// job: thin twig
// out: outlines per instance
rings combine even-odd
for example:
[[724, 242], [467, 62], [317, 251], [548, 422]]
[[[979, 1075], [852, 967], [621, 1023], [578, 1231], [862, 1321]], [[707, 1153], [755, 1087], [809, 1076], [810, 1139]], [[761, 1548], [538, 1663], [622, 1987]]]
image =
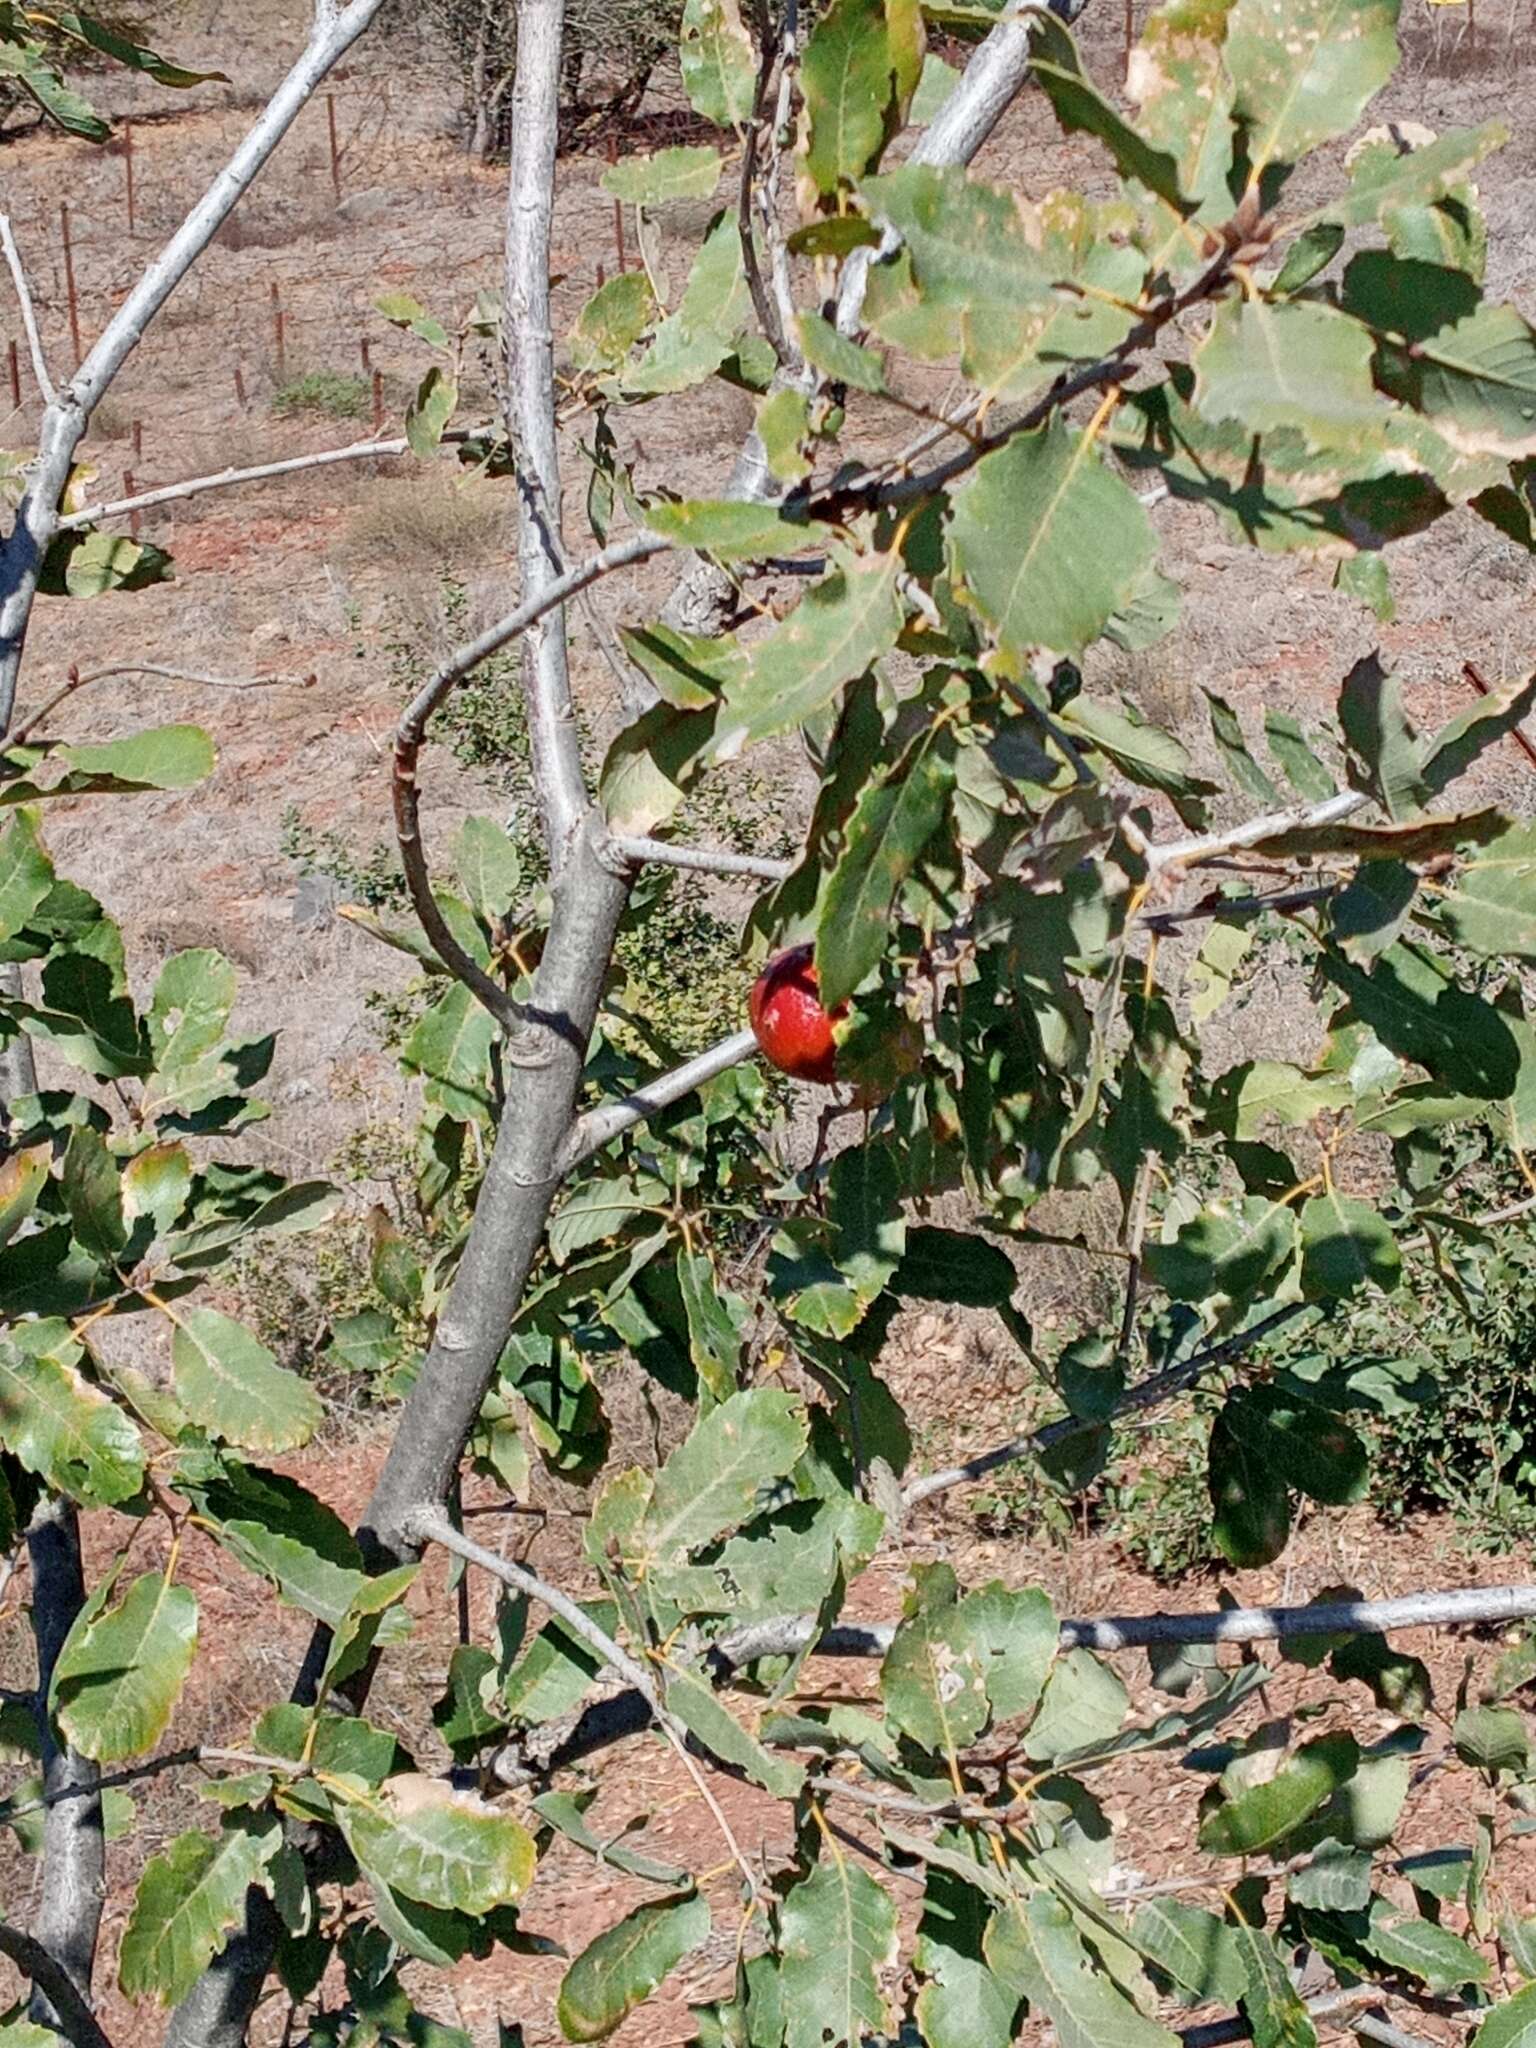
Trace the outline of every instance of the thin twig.
[[226, 678], [152, 663], [127, 663], [85, 673], [73, 667], [65, 684], [36, 711], [25, 717], [11, 733], [9, 745], [19, 746], [64, 702], [78, 691], [98, 681], [126, 675], [140, 675], [235, 692], [280, 687], [306, 687], [315, 681], [313, 674], [305, 677], [267, 676], [248, 678]]
[[421, 690], [401, 718], [395, 740], [392, 791], [397, 840], [411, 901], [429, 942], [450, 973], [467, 986], [507, 1033], [505, 1055], [515, 1064], [545, 1064], [545, 1051], [530, 1052], [523, 1044], [524, 1009], [516, 1000], [463, 950], [451, 932], [436, 901], [420, 833], [419, 756], [429, 721], [452, 692], [473, 670], [584, 589], [609, 574], [667, 550], [671, 543], [644, 532], [608, 547], [545, 584], [508, 615], [454, 653]]
[[[760, 1891], [757, 1880], [733, 1835], [722, 1809], [704, 1782], [688, 1749], [690, 1730], [668, 1707], [649, 1673], [571, 1598], [522, 1566], [463, 1537], [440, 1509], [419, 1511], [412, 1519], [412, 1533], [421, 1540], [435, 1542], [545, 1606], [601, 1656], [605, 1664], [626, 1679], [647, 1705], [659, 1729], [679, 1755], [721, 1831], [754, 1900]], [[699, 1746], [709, 1755], [706, 1743]]]
[[[102, 500], [60, 518], [58, 525], [61, 531], [77, 529], [108, 519], [187, 499], [201, 494], [345, 462], [409, 455], [411, 446], [404, 436], [371, 439], [341, 447], [242, 468], [229, 468], [115, 500]], [[474, 438], [476, 429], [446, 431], [441, 440], [446, 446]]]
[[[1480, 695], [1486, 698], [1497, 694], [1474, 663], [1468, 661], [1463, 663], [1463, 674]], [[1521, 749], [1532, 763], [1536, 765], [1536, 745], [1518, 723], [1510, 728], [1509, 735]]]
[[57, 395], [48, 371], [29, 286], [9, 215], [0, 211], [0, 247], [4, 253], [17, 297], [35, 380], [46, 405], [51, 407], [57, 404]]
[[1188, 869], [1227, 853], [1297, 830], [1318, 827], [1342, 821], [1366, 806], [1371, 799], [1364, 792], [1349, 790], [1307, 806], [1293, 807], [1251, 818], [1233, 827], [1198, 836], [1156, 843], [1147, 850], [1148, 867], [1155, 876], [1174, 868]]
[[184, 1747], [110, 1773], [105, 1773], [88, 1785], [67, 1785], [22, 1802], [0, 1802], [0, 1825], [9, 1825], [33, 1813], [103, 1791], [158, 1776], [171, 1769], [210, 1763], [234, 1764], [250, 1770], [264, 1770], [287, 1776], [303, 1776], [308, 1768], [298, 1760], [236, 1749], [194, 1745]]
[[[1156, 1405], [1213, 1370], [1237, 1358], [1303, 1312], [1311, 1304], [1295, 1303], [1282, 1307], [1249, 1328], [1203, 1350], [1130, 1388], [1118, 1403], [1111, 1419]], [[1006, 1464], [1047, 1451], [1085, 1427], [1079, 1419], [1068, 1416], [958, 1464], [912, 1482], [903, 1490], [903, 1505], [907, 1510], [936, 1494], [980, 1478]]]

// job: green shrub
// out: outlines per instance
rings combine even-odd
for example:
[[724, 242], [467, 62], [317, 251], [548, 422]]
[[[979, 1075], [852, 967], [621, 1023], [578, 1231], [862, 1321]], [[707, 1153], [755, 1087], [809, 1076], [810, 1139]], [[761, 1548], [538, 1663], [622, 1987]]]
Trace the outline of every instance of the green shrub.
[[362, 376], [330, 370], [318, 370], [305, 373], [282, 384], [273, 392], [270, 411], [278, 418], [292, 418], [317, 415], [340, 420], [361, 419], [370, 413], [372, 401], [371, 384]]

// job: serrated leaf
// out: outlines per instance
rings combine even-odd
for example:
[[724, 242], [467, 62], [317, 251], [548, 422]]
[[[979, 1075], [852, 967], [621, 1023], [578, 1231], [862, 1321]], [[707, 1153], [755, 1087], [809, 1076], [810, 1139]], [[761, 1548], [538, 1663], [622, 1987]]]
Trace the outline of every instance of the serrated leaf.
[[169, 2007], [184, 1999], [213, 1958], [222, 1952], [233, 1929], [243, 1917], [247, 1892], [254, 1883], [267, 1887], [266, 1873], [282, 1843], [282, 1823], [274, 1816], [253, 1816], [230, 1822], [216, 1838], [195, 1832], [180, 1835], [145, 1867], [122, 1941], [118, 1972], [123, 1991], [130, 1997], [156, 1996]]
[[712, 1922], [707, 1902], [696, 1892], [677, 1900], [643, 1903], [591, 1942], [568, 1968], [558, 1995], [557, 2014], [561, 2030], [568, 2042], [587, 2042], [604, 2038], [653, 1993], [676, 1966], [708, 1938]]
[[904, 567], [898, 552], [838, 557], [834, 571], [815, 585], [774, 632], [750, 647], [745, 672], [728, 686], [716, 718], [709, 756], [713, 763], [733, 759], [745, 746], [808, 723], [894, 646], [906, 616], [897, 586]]
[[54, 1696], [56, 1720], [74, 1747], [96, 1762], [111, 1763], [146, 1753], [162, 1736], [196, 1651], [199, 1605], [191, 1591], [152, 1571], [136, 1580], [120, 1603], [93, 1617], [88, 1608], [72, 1628], [54, 1669]]
[[687, 1555], [750, 1518], [762, 1490], [790, 1471], [806, 1447], [809, 1434], [803, 1405], [793, 1395], [774, 1389], [756, 1389], [735, 1394], [702, 1417], [656, 1475], [655, 1488], [638, 1531], [645, 1559], [653, 1565], [683, 1562]]
[[388, 1779], [372, 1798], [337, 1802], [337, 1817], [360, 1866], [391, 1889], [428, 1905], [478, 1916], [518, 1899], [532, 1881], [537, 1856], [532, 1838], [512, 1816], [434, 1778], [408, 1773]]
[[845, 830], [842, 849], [825, 886], [817, 929], [816, 964], [821, 1000], [830, 1010], [842, 1003], [881, 960], [890, 941], [893, 910], [900, 891], [944, 818], [955, 784], [955, 754], [948, 727], [933, 723], [922, 730], [886, 775], [868, 783]]
[[43, 1321], [16, 1326], [10, 1343], [0, 1344], [0, 1444], [52, 1489], [88, 1506], [109, 1506], [133, 1498], [142, 1486], [145, 1461], [139, 1434], [129, 1416], [75, 1369], [83, 1351], [62, 1321]]
[[1250, 184], [1272, 163], [1291, 164], [1317, 145], [1347, 131], [1392, 72], [1396, 61], [1397, 0], [1236, 0], [1227, 16], [1226, 63], [1235, 88], [1234, 113], [1249, 126]]
[[880, 1977], [895, 1956], [897, 1932], [896, 1907], [889, 1894], [845, 1853], [819, 1860], [809, 1876], [790, 1889], [780, 1910], [780, 1968], [786, 2026], [784, 2048], [859, 2048], [868, 2032], [881, 2032], [886, 2011]]
[[1468, 1985], [1486, 1985], [1493, 1974], [1489, 1960], [1449, 1929], [1420, 1916], [1402, 1912], [1380, 1897], [1371, 1906], [1367, 1928], [1361, 1937], [1364, 1947], [1390, 1970], [1418, 1978], [1431, 1994], [1443, 1994]]
[[965, 597], [993, 629], [1000, 649], [1017, 668], [1037, 649], [1075, 655], [1098, 636], [1152, 561], [1157, 541], [1147, 513], [1134, 494], [1102, 465], [1089, 436], [1056, 419], [1043, 428], [1017, 436], [977, 464], [970, 478], [955, 490], [951, 503], [948, 540], [955, 572], [963, 580]]
[[995, 1915], [986, 1938], [987, 1959], [1000, 1977], [1052, 2023], [1060, 2048], [1176, 2048], [1177, 2035], [1142, 2014], [1105, 1972], [1094, 1965], [1068, 1907], [1049, 1891], [1037, 1890], [1025, 1903]]
[[211, 1308], [193, 1306], [175, 1310], [172, 1358], [175, 1392], [190, 1417], [213, 1435], [246, 1448], [270, 1451], [292, 1450], [307, 1441], [323, 1419], [323, 1406], [315, 1389], [300, 1376], [280, 1366], [271, 1352], [241, 1324]]

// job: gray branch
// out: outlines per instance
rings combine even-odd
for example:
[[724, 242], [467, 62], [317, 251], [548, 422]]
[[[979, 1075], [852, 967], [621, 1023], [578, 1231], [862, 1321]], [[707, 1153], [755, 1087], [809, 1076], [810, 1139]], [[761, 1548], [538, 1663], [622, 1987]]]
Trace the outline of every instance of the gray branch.
[[[37, 1939], [88, 2006], [105, 1892], [105, 1843], [97, 1766], [59, 1740], [47, 1708], [56, 1662], [86, 1599], [77, 1512], [72, 1502], [54, 1499], [40, 1508], [27, 1533], [32, 1580], [32, 1621], [38, 1668], [36, 1711], [42, 1753], [44, 1795], [52, 1800], [44, 1823], [41, 1903], [35, 1929]], [[66, 2014], [52, 1989], [35, 1978], [33, 2016], [41, 2025], [65, 2027]]]
[[759, 879], [776, 882], [785, 879], [793, 870], [793, 862], [761, 856], [747, 855], [723, 849], [701, 848], [643, 837], [614, 835], [611, 843], [625, 858], [637, 863], [653, 863], [683, 870]]
[[757, 1041], [751, 1029], [731, 1035], [690, 1060], [616, 1102], [592, 1110], [575, 1122], [560, 1155], [561, 1172], [568, 1173], [622, 1132], [645, 1121], [757, 1052]]
[[[504, 340], [509, 432], [518, 488], [518, 551], [524, 599], [536, 598], [565, 572], [549, 281], [549, 250], [554, 198], [564, 0], [519, 0], [505, 252]], [[572, 700], [564, 616], [556, 612], [531, 623], [523, 656], [523, 686], [527, 709], [535, 786], [552, 874], [558, 878], [587, 806]]]
[[217, 177], [189, 212], [161, 254], [147, 267], [65, 388], [44, 411], [37, 455], [11, 532], [0, 547], [0, 732], [9, 729], [25, 641], [44, 556], [59, 527], [61, 501], [89, 416], [167, 300], [194, 265], [336, 62], [372, 22], [384, 0], [351, 0], [346, 7], [319, 10], [306, 48]]
[[9, 216], [0, 211], [0, 246], [11, 274], [35, 380], [46, 406], [58, 402], [49, 373], [38, 327], [32, 296]]

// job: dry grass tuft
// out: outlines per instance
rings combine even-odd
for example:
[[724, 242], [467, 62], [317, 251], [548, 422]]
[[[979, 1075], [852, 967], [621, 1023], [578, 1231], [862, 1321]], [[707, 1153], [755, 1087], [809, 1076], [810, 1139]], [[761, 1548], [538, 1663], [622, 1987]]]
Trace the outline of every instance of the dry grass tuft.
[[438, 469], [423, 474], [379, 479], [361, 491], [349, 524], [349, 552], [360, 562], [388, 562], [400, 571], [438, 574], [451, 569], [455, 571], [505, 555], [510, 544], [513, 514], [510, 495], [505, 487], [474, 476], [451, 476]]

